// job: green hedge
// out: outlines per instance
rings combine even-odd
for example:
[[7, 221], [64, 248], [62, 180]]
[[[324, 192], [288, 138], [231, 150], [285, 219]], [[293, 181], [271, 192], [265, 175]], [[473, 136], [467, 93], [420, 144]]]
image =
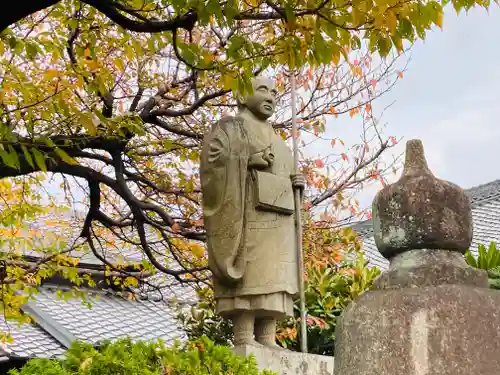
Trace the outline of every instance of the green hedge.
[[172, 347], [167, 347], [161, 342], [133, 342], [129, 339], [123, 339], [112, 342], [105, 342], [96, 350], [92, 345], [80, 342], [75, 343], [67, 352], [65, 358], [60, 361], [45, 359], [32, 359], [23, 367], [19, 370], [10, 370], [9, 375], [215, 375], [276, 375], [269, 371], [259, 371], [253, 357], [246, 358], [235, 355], [229, 347], [216, 345], [206, 337], [202, 337], [183, 346], [177, 344]]

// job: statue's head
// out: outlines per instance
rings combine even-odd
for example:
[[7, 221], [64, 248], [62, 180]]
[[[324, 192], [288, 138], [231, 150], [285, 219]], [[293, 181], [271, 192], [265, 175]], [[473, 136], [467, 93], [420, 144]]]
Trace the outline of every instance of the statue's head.
[[271, 79], [263, 77], [257, 77], [252, 80], [253, 94], [248, 96], [242, 97], [239, 100], [239, 108], [245, 108], [251, 112], [260, 119], [265, 120], [273, 115], [276, 105], [276, 100], [277, 94], [275, 82]]

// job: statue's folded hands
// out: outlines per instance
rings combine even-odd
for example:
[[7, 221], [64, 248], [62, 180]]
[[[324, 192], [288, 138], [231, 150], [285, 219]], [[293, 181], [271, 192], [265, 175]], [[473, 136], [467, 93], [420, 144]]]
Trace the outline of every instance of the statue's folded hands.
[[248, 163], [248, 168], [252, 169], [261, 169], [268, 168], [270, 165], [269, 161], [263, 158], [265, 157], [264, 152], [258, 152], [250, 156], [250, 159]]

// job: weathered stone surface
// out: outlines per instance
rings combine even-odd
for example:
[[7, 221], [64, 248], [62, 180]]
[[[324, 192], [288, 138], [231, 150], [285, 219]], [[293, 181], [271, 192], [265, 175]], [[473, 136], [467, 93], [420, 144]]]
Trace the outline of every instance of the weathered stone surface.
[[336, 332], [335, 375], [469, 375], [473, 374], [500, 375], [500, 293], [494, 290], [459, 285], [443, 285], [435, 287], [426, 287], [373, 291], [366, 293], [348, 307], [341, 318]]
[[464, 253], [469, 247], [472, 240], [472, 219], [471, 208], [469, 199], [460, 187], [452, 183], [435, 178], [428, 168], [424, 155], [423, 147], [420, 140], [412, 140], [407, 142], [406, 158], [404, 171], [400, 179], [395, 183], [387, 186], [377, 193], [373, 203], [373, 221], [375, 242], [380, 252], [388, 259], [409, 249], [445, 249]]
[[461, 253], [445, 250], [437, 250], [420, 249], [416, 250], [412, 250], [399, 254], [392, 258], [389, 269], [384, 272], [377, 278], [372, 286], [371, 290], [382, 289], [391, 289], [434, 286], [445, 284], [466, 284], [470, 286], [484, 287], [488, 287], [488, 280], [486, 271], [470, 267], [465, 261]]
[[259, 347], [248, 345], [238, 346], [233, 349], [236, 354], [247, 356], [253, 354], [256, 358], [259, 369], [263, 370], [266, 369], [274, 371], [279, 375], [332, 375], [334, 370], [334, 357], [323, 356], [319, 355], [299, 353], [286, 350], [273, 349], [265, 347]]

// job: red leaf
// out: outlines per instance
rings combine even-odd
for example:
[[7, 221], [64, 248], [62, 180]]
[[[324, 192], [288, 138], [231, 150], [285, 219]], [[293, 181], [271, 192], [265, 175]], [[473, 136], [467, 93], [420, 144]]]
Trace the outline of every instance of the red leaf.
[[373, 78], [370, 82], [373, 88], [375, 88], [376, 87], [377, 81], [374, 79]]
[[319, 159], [315, 161], [315, 163], [316, 167], [321, 168], [325, 167], [324, 166], [324, 162], [321, 160]]
[[348, 159], [347, 155], [344, 153], [342, 153], [341, 156], [344, 161], [347, 161]]

